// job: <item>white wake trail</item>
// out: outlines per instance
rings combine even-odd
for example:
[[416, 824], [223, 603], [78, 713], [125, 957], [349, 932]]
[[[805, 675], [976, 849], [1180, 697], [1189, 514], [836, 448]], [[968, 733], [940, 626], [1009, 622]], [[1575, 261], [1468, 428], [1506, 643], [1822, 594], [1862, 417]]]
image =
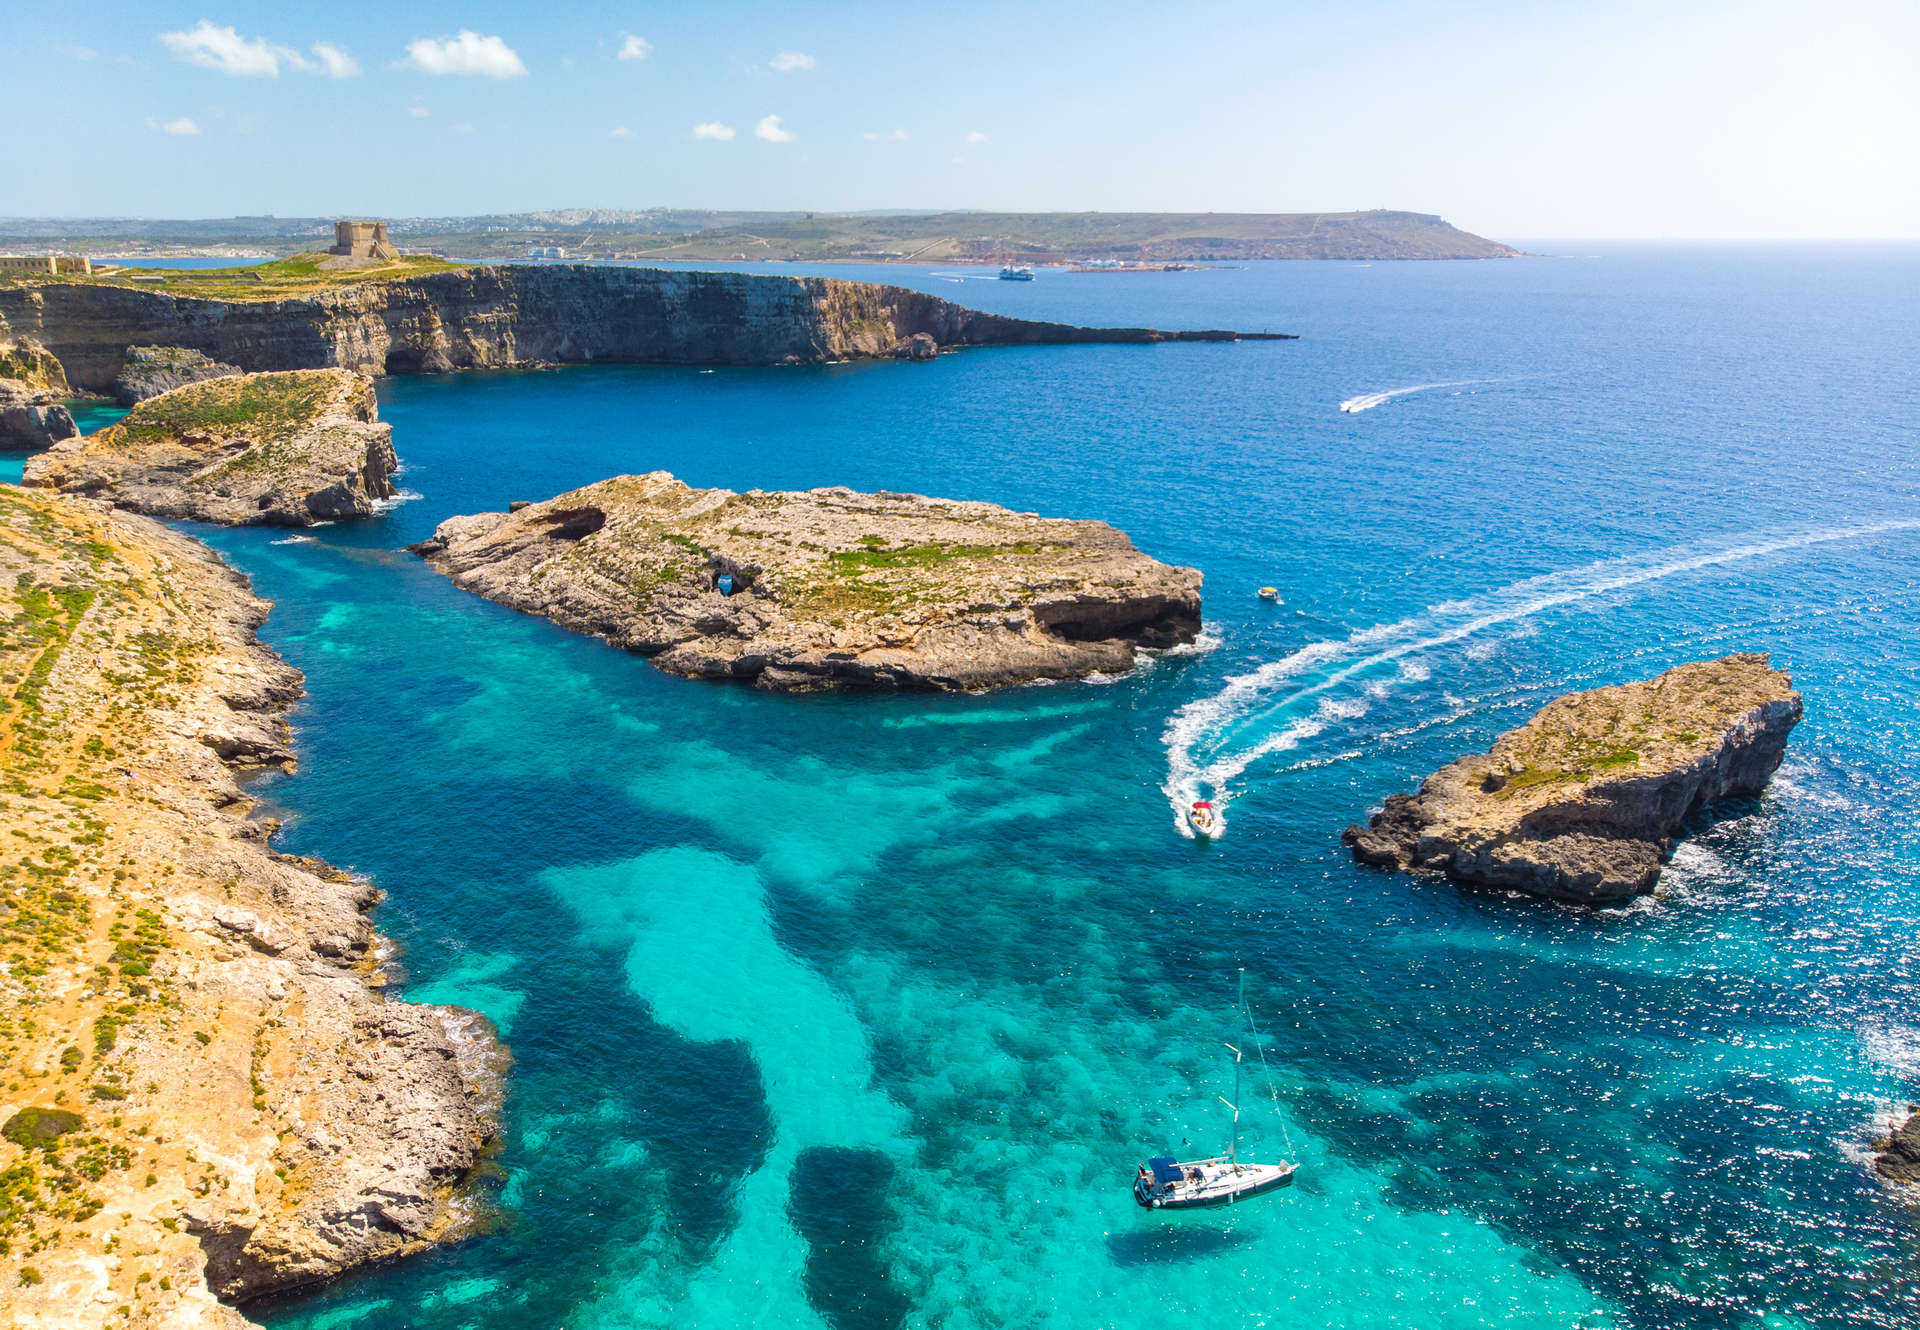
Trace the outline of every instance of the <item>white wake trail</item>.
[[1434, 389], [1504, 382], [1505, 380], [1490, 379], [1486, 380], [1465, 380], [1420, 384], [1379, 392], [1359, 395], [1342, 401], [1339, 405], [1340, 411], [1348, 413], [1357, 413], [1372, 409], [1398, 397]]
[[[1323, 697], [1355, 678], [1410, 657], [1444, 648], [1492, 628], [1524, 620], [1549, 610], [1689, 572], [1796, 549], [1920, 528], [1920, 521], [1907, 520], [1802, 533], [1713, 550], [1609, 560], [1528, 579], [1476, 598], [1444, 602], [1396, 623], [1359, 630], [1344, 640], [1315, 643], [1226, 681], [1216, 693], [1185, 704], [1171, 715], [1163, 735], [1169, 765], [1163, 790], [1184, 827], [1184, 810], [1194, 798], [1209, 797], [1220, 807], [1227, 801], [1226, 786], [1264, 756], [1294, 748], [1335, 724], [1359, 718], [1368, 711], [1369, 697], [1383, 693], [1388, 685], [1380, 681], [1356, 698]], [[1318, 698], [1316, 709], [1246, 743], [1234, 742], [1243, 731]], [[1418, 666], [1402, 671], [1417, 681], [1427, 674]]]

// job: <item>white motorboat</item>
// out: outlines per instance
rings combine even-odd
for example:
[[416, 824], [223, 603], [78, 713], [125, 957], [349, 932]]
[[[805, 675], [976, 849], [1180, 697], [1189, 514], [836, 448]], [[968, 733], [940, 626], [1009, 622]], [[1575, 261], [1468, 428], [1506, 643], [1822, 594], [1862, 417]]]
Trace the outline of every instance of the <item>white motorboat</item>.
[[1211, 803], [1205, 800], [1195, 800], [1186, 812], [1186, 820], [1196, 836], [1205, 839], [1212, 839], [1219, 829], [1220, 823]]

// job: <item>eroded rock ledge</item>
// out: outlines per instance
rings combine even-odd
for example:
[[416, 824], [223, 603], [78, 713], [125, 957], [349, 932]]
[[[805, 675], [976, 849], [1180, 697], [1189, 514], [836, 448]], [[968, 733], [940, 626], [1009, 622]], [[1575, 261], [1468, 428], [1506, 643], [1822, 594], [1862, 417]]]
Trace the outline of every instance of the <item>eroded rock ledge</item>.
[[191, 383], [142, 401], [119, 423], [89, 436], [68, 438], [26, 463], [25, 484], [100, 497], [137, 513], [218, 523], [298, 526], [371, 514], [379, 501], [396, 494], [390, 478], [397, 465], [389, 426], [379, 422], [371, 379], [340, 369], [220, 377]]
[[11, 834], [0, 840], [0, 1043], [12, 1071], [1, 1095], [0, 1324], [38, 1330], [96, 1330], [100, 1325], [242, 1327], [248, 1322], [224, 1303], [307, 1282], [458, 1234], [464, 1219], [457, 1189], [494, 1135], [504, 1055], [483, 1019], [462, 1009], [392, 1001], [378, 991], [369, 884], [317, 862], [274, 853], [232, 768], [290, 761], [282, 709], [299, 693], [302, 679], [254, 636], [269, 606], [207, 548], [154, 522], [83, 500], [0, 485], [0, 676], [13, 681], [0, 697], [0, 814]]
[[[1128, 669], [1140, 647], [1166, 647], [1193, 640], [1200, 626], [1200, 573], [1155, 562], [1105, 523], [1042, 518], [986, 504], [833, 488], [799, 492], [699, 490], [658, 472], [614, 478], [511, 511], [451, 518], [414, 550], [467, 590], [648, 656], [663, 669], [694, 677], [740, 680], [770, 689], [879, 688], [970, 690]], [[721, 578], [732, 578], [733, 595], [718, 589]]]
[[1440, 872], [1461, 883], [1525, 891], [1585, 903], [1613, 901], [1653, 891], [1675, 835], [1688, 815], [1720, 801], [1760, 793], [1781, 762], [1789, 733], [1802, 716], [1802, 702], [1788, 675], [1772, 668], [1765, 654], [1745, 654], [1675, 667], [1651, 680], [1571, 694], [1549, 703], [1525, 725], [1500, 737], [1487, 754], [1463, 757], [1429, 777], [1416, 795], [1394, 794], [1366, 828], [1350, 826], [1342, 837], [1359, 861], [1383, 868]]
[[1908, 1105], [1908, 1116], [1903, 1124], [1893, 1125], [1887, 1136], [1873, 1143], [1876, 1172], [1892, 1181], [1909, 1184], [1920, 1184], [1920, 1106]]

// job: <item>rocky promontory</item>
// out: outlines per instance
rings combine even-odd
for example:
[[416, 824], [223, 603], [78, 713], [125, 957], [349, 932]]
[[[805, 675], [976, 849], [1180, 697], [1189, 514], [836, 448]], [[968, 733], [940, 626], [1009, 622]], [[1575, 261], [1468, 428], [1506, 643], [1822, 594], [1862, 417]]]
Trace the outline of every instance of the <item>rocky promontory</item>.
[[504, 1055], [484, 1020], [468, 1010], [395, 1001], [380, 992], [379, 943], [364, 914], [378, 894], [370, 884], [318, 862], [276, 853], [235, 768], [291, 761], [282, 710], [301, 692], [301, 677], [255, 638], [269, 606], [206, 547], [153, 521], [70, 496], [0, 486], [0, 722], [0, 805], [10, 834], [0, 841], [0, 1045], [10, 1070], [0, 1098], [0, 1321], [29, 1330], [94, 1330], [103, 1325], [244, 1328], [231, 1304], [460, 1235], [470, 1209], [460, 1189], [495, 1135]]
[[1523, 726], [1500, 737], [1488, 753], [1461, 758], [1427, 778], [1416, 795], [1394, 794], [1367, 827], [1349, 826], [1342, 838], [1359, 861], [1382, 868], [1439, 872], [1463, 884], [1507, 888], [1583, 903], [1611, 902], [1652, 891], [1685, 818], [1722, 800], [1757, 795], [1782, 761], [1789, 733], [1802, 716], [1802, 702], [1788, 675], [1772, 668], [1765, 654], [1745, 654], [1675, 667], [1650, 680], [1570, 694], [1548, 704]]
[[1106, 523], [1044, 518], [987, 504], [834, 488], [791, 493], [692, 488], [664, 472], [614, 478], [511, 511], [451, 518], [415, 550], [467, 590], [650, 657], [661, 668], [687, 676], [745, 681], [770, 689], [884, 688], [970, 690], [1128, 669], [1141, 647], [1167, 647], [1193, 640], [1200, 626], [1200, 573], [1156, 562]]
[[113, 384], [113, 393], [119, 404], [128, 407], [183, 386], [216, 378], [237, 376], [244, 372], [237, 366], [213, 360], [197, 350], [167, 346], [135, 346], [128, 349], [124, 366]]
[[119, 423], [88, 436], [68, 438], [26, 464], [25, 484], [99, 497], [138, 513], [219, 523], [306, 526], [316, 522], [366, 516], [396, 492], [390, 478], [397, 465], [389, 426], [379, 422], [371, 380], [341, 369], [216, 377], [182, 386], [141, 402]]
[[190, 284], [207, 295], [141, 288], [113, 278], [0, 285], [0, 337], [37, 341], [58, 357], [74, 387], [103, 394], [115, 391], [131, 347], [157, 345], [188, 351], [252, 372], [332, 367], [376, 375], [567, 363], [644, 363], [722, 365], [808, 364], [862, 358], [928, 359], [938, 350], [997, 345], [1227, 341], [1270, 334], [1084, 327], [988, 314], [902, 287], [823, 278], [573, 264], [434, 266], [415, 275], [368, 279], [316, 271], [308, 256], [231, 274], [198, 273]]
[[71, 414], [59, 400], [64, 394], [57, 390], [16, 379], [0, 378], [0, 446], [25, 449], [43, 449], [78, 435], [79, 431]]

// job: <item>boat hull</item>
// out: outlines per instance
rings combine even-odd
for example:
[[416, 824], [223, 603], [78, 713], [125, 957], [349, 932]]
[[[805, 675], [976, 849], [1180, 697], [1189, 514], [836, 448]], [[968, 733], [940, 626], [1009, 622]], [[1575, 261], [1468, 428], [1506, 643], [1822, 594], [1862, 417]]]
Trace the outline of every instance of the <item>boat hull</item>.
[[1272, 1166], [1261, 1170], [1238, 1185], [1182, 1189], [1158, 1193], [1144, 1180], [1136, 1180], [1134, 1191], [1137, 1203], [1143, 1208], [1162, 1210], [1210, 1209], [1233, 1205], [1291, 1185], [1296, 1168]]

